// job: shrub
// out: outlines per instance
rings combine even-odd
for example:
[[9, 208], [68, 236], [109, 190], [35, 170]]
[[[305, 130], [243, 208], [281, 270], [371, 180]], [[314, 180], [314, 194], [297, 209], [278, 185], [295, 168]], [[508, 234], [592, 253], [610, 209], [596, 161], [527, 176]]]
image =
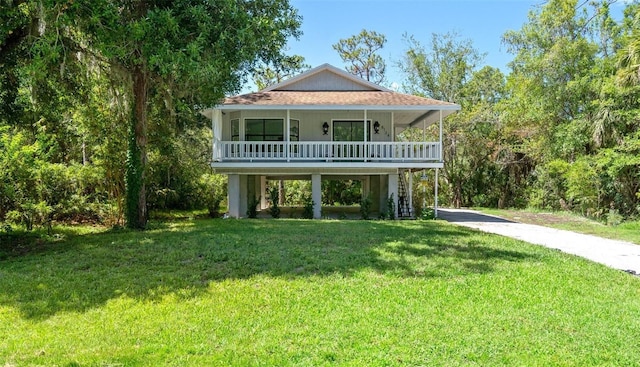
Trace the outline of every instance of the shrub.
[[360, 202], [360, 212], [362, 220], [366, 220], [370, 219], [370, 214], [372, 203], [370, 196], [365, 196], [367, 197], [362, 198]]
[[623, 217], [619, 212], [618, 210], [612, 207], [609, 211], [608, 215], [607, 216], [607, 225], [612, 226], [616, 226], [620, 225], [623, 221]]
[[587, 159], [580, 159], [571, 164], [566, 172], [567, 194], [568, 199], [576, 209], [579, 209], [582, 215], [587, 215], [594, 211], [599, 205], [600, 184], [598, 174], [594, 165], [590, 163]]
[[35, 202], [27, 200], [18, 204], [18, 209], [7, 212], [7, 217], [8, 221], [18, 224], [23, 224], [28, 232], [33, 230], [34, 225], [39, 225], [50, 224], [52, 209], [45, 201]]
[[210, 217], [214, 218], [220, 216], [220, 207], [222, 202], [226, 196], [227, 192], [227, 183], [223, 175], [213, 174], [204, 174], [199, 178], [198, 195], [202, 203], [207, 209]]
[[534, 186], [530, 192], [529, 204], [532, 206], [544, 209], [567, 209], [567, 173], [571, 164], [561, 160], [555, 160], [540, 166], [536, 167], [534, 174], [536, 180]]
[[252, 218], [253, 219], [257, 218], [257, 208], [260, 202], [260, 197], [256, 197], [254, 196], [249, 200], [248, 204], [248, 208], [246, 213], [248, 218]]
[[313, 219], [314, 217], [314, 208], [315, 204], [311, 197], [311, 196], [308, 195], [304, 197], [304, 205], [303, 209], [302, 218], [307, 219]]
[[388, 197], [387, 201], [386, 216], [389, 220], [393, 220], [395, 219], [396, 211], [394, 198], [394, 194], [393, 193]]
[[421, 212], [420, 219], [425, 220], [431, 220], [435, 218], [435, 213], [433, 208], [425, 206], [425, 207], [422, 208]]
[[280, 217], [280, 211], [281, 211], [278, 205], [279, 197], [279, 188], [277, 187], [273, 187], [269, 190], [271, 205], [269, 210], [272, 217], [276, 219]]

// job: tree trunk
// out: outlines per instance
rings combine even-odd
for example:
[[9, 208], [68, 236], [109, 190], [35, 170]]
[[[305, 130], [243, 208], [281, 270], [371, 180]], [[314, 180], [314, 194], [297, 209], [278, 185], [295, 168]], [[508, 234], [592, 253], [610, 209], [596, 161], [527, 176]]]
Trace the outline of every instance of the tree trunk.
[[148, 217], [146, 202], [145, 171], [147, 160], [146, 143], [147, 145], [147, 112], [146, 108], [148, 85], [148, 75], [142, 66], [136, 66], [133, 70], [132, 76], [133, 82], [133, 113], [131, 119], [127, 166], [127, 206], [126, 210], [127, 216], [127, 228], [144, 229], [147, 223]]

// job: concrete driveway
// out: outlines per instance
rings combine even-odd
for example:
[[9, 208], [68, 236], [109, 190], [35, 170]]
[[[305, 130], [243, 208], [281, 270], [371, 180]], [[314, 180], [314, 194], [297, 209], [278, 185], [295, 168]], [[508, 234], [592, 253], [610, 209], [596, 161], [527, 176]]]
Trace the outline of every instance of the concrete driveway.
[[617, 269], [640, 275], [640, 246], [631, 243], [603, 238], [535, 225], [514, 222], [501, 218], [480, 213], [476, 211], [463, 209], [438, 209], [439, 218], [455, 224], [477, 229], [482, 231], [501, 235], [522, 240], [530, 243], [544, 246], [582, 257], [608, 266]]

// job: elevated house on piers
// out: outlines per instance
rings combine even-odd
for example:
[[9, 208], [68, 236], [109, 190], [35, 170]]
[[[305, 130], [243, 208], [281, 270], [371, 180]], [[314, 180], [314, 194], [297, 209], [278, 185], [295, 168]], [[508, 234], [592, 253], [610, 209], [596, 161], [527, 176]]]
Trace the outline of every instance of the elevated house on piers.
[[[267, 209], [267, 180], [311, 180], [315, 219], [321, 217], [321, 183], [323, 179], [362, 180], [363, 195], [371, 195], [373, 210], [385, 210], [387, 199], [393, 195], [398, 218], [413, 216], [411, 175], [405, 173], [420, 170], [442, 168], [442, 119], [460, 109], [459, 105], [432, 99], [399, 93], [369, 82], [330, 65], [324, 64], [283, 82], [269, 87], [261, 91], [227, 98], [218, 105], [201, 112], [212, 120], [213, 138], [212, 166], [217, 173], [228, 175], [228, 215], [238, 218], [245, 216], [250, 200], [255, 197], [261, 197], [260, 209]], [[439, 125], [439, 141], [398, 142], [398, 134], [410, 127], [425, 128], [434, 123]]]

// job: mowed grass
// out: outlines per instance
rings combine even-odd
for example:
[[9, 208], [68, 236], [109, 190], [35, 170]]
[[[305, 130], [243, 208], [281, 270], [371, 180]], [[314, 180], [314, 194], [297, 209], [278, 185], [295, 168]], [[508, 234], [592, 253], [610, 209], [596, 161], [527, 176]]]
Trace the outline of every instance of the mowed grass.
[[640, 220], [622, 222], [617, 225], [608, 225], [568, 212], [549, 212], [530, 210], [517, 210], [486, 208], [480, 208], [479, 210], [485, 213], [502, 217], [509, 220], [525, 223], [541, 225], [549, 227], [577, 232], [611, 239], [625, 241], [640, 245]]
[[541, 247], [432, 221], [189, 220], [154, 225], [155, 229], [143, 232], [68, 233], [65, 240], [39, 245], [36, 250], [0, 259], [0, 366], [475, 366], [525, 365], [530, 366], [631, 366], [640, 364], [640, 278]]

